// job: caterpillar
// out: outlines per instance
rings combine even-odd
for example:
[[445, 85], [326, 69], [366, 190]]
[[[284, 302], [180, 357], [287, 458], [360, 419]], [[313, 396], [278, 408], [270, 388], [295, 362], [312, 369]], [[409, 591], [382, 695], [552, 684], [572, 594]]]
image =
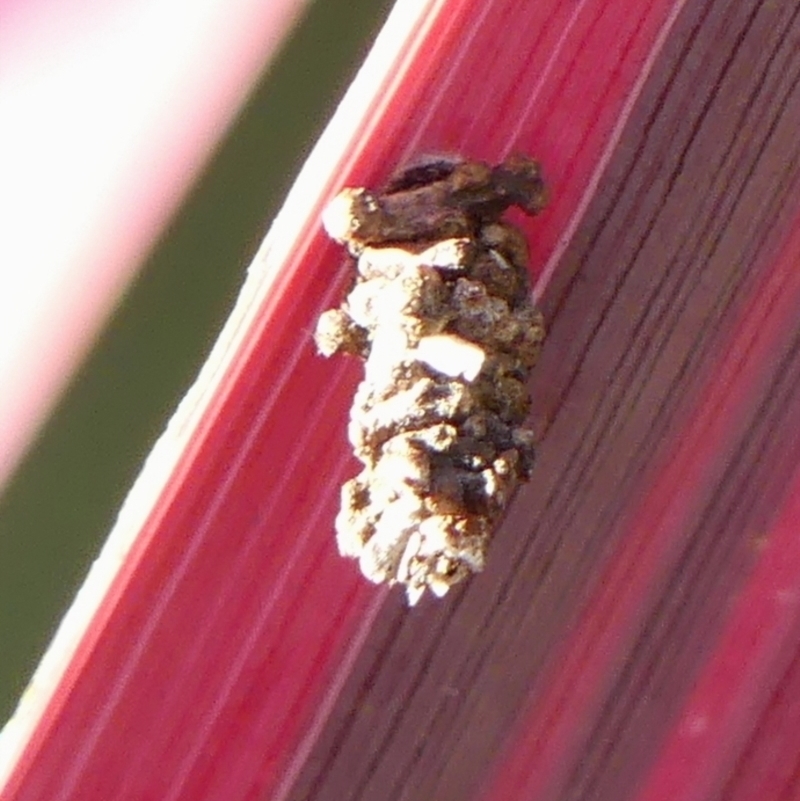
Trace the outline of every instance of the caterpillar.
[[347, 435], [363, 470], [341, 488], [341, 508], [334, 525], [340, 554], [357, 559], [364, 576], [373, 582], [404, 585], [410, 606], [428, 589], [440, 598], [455, 584], [483, 568], [493, 530], [518, 483], [529, 478], [533, 460], [534, 434], [523, 425], [531, 403], [525, 383], [545, 340], [543, 318], [531, 301], [527, 244], [522, 231], [500, 218], [513, 205], [532, 215], [544, 208], [547, 192], [536, 160], [514, 155], [494, 167], [481, 161], [435, 160], [402, 170], [381, 192], [346, 187], [328, 205], [321, 218], [329, 237], [346, 246], [356, 265], [352, 286], [341, 307], [323, 312], [315, 330], [316, 346], [323, 357], [345, 352], [364, 360], [364, 377], [355, 393]]

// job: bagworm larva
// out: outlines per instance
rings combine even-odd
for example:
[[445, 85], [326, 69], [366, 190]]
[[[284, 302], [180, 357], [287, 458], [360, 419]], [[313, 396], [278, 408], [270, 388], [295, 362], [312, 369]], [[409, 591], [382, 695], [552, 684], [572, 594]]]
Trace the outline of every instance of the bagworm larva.
[[525, 381], [538, 356], [544, 336], [543, 320], [530, 299], [526, 240], [519, 230], [500, 218], [512, 204], [533, 215], [545, 206], [545, 190], [537, 161], [517, 155], [494, 167], [479, 161], [436, 161], [403, 171], [379, 194], [360, 188], [343, 189], [322, 215], [328, 235], [345, 245], [356, 261], [355, 281], [344, 303], [320, 316], [315, 335], [318, 350], [326, 357], [343, 351], [364, 359], [364, 377], [354, 397], [347, 434], [363, 470], [343, 486], [336, 526], [338, 548], [343, 555], [358, 559], [363, 574], [374, 583], [404, 584], [410, 605], [428, 588], [439, 597], [472, 572], [482, 570], [493, 529], [519, 481], [528, 478], [533, 459], [533, 433], [522, 425], [530, 406]]

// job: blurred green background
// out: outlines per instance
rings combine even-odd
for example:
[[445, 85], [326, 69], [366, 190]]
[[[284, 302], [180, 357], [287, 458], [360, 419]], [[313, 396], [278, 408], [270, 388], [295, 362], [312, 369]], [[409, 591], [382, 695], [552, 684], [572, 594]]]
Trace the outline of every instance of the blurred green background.
[[364, 57], [392, 4], [389, 0], [317, 0], [307, 11], [152, 254], [34, 446], [0, 499], [0, 726], [6, 720], [109, 531], [119, 507], [151, 447], [197, 373], [231, 307], [248, 264], [300, 167]]

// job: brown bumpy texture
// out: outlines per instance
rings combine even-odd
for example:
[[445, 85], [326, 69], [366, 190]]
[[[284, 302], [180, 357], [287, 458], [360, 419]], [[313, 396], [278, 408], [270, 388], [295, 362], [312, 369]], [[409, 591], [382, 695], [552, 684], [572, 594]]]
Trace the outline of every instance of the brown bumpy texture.
[[354, 399], [347, 435], [364, 470], [344, 485], [336, 527], [339, 552], [358, 559], [363, 573], [371, 581], [403, 584], [412, 605], [427, 587], [440, 596], [472, 572], [481, 570], [493, 529], [519, 480], [528, 478], [533, 458], [533, 433], [522, 426], [530, 405], [525, 383], [544, 339], [543, 320], [530, 301], [526, 241], [519, 231], [499, 218], [513, 204], [532, 215], [544, 207], [545, 193], [537, 162], [514, 156], [494, 168], [481, 162], [434, 162], [406, 170], [381, 193], [346, 188], [331, 202], [322, 219], [330, 236], [346, 245], [357, 262], [355, 281], [343, 305], [320, 316], [315, 337], [321, 354], [351, 353], [365, 360], [365, 375]]

